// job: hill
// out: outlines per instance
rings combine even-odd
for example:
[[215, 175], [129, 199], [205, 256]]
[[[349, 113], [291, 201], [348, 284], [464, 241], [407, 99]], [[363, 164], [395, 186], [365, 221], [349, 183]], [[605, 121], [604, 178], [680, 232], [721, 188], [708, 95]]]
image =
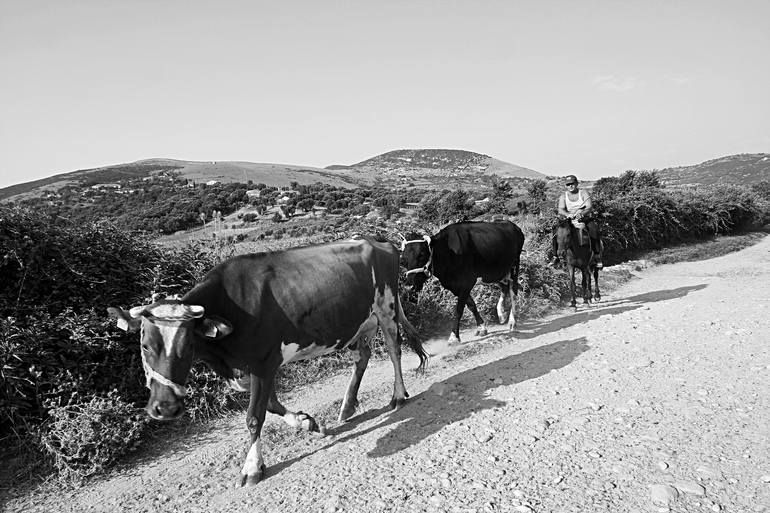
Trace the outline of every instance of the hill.
[[763, 180], [770, 180], [770, 154], [764, 153], [756, 154], [742, 154], [727, 156], [711, 160], [695, 165], [662, 169], [657, 172], [665, 185], [678, 186], [709, 185], [721, 183], [729, 183], [739, 185], [750, 185]]
[[202, 162], [155, 158], [129, 163], [74, 171], [0, 189], [0, 201], [9, 199], [20, 200], [58, 191], [62, 187], [73, 184], [88, 185], [111, 183], [130, 178], [145, 177], [171, 171], [179, 173], [180, 177], [199, 182], [218, 181], [224, 183], [240, 182], [246, 183], [250, 180], [256, 183], [263, 183], [269, 186], [287, 186], [293, 180], [301, 184], [321, 183], [343, 187], [356, 187], [350, 179], [333, 172], [314, 167], [266, 163], [236, 162], [231, 161], [219, 162]]
[[388, 152], [352, 165], [333, 165], [326, 168], [365, 185], [433, 186], [438, 182], [445, 186], [449, 182], [454, 185], [468, 185], [480, 182], [494, 174], [504, 178], [545, 178], [545, 175], [530, 169], [498, 160], [486, 155], [463, 150], [441, 149], [403, 149]]

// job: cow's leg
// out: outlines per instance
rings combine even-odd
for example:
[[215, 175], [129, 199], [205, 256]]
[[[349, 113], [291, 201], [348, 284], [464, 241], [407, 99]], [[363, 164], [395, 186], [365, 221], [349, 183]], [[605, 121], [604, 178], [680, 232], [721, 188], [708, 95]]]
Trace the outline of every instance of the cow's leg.
[[278, 366], [278, 362], [269, 368], [262, 368], [259, 376], [252, 372], [250, 378], [250, 397], [246, 423], [250, 434], [251, 444], [243, 467], [241, 471], [241, 485], [258, 483], [265, 475], [266, 469], [262, 455], [260, 434], [264, 423], [268, 404]]
[[508, 319], [508, 330], [512, 332], [516, 331], [518, 310], [517, 298], [518, 294], [518, 271], [516, 270], [512, 275], [508, 289], [508, 293], [510, 300], [511, 307]]
[[473, 315], [477, 325], [477, 329], [475, 333], [478, 337], [479, 336], [487, 335], [488, 331], [483, 319], [479, 313], [476, 304], [471, 295], [469, 295], [466, 304]]
[[376, 333], [377, 326], [375, 322], [374, 328], [360, 337], [356, 343], [356, 348], [351, 350], [353, 357], [355, 366], [340, 409], [338, 420], [342, 422], [350, 418], [354, 413], [358, 403], [357, 396], [361, 381], [369, 360], [371, 353], [370, 341]]
[[267, 411], [273, 414], [280, 416], [286, 424], [292, 427], [302, 429], [309, 432], [318, 432], [322, 434], [326, 433], [325, 428], [318, 423], [313, 417], [301, 411], [293, 412], [285, 408], [279, 401], [276, 394], [275, 389], [273, 389], [268, 400]]
[[459, 329], [460, 321], [466, 304], [470, 295], [470, 289], [459, 293], [455, 311], [455, 315], [452, 332], [448, 341], [449, 345], [460, 344]]
[[504, 302], [507, 295], [508, 297], [510, 290], [510, 275], [498, 283], [500, 290], [500, 295], [496, 307], [496, 312], [498, 316], [498, 320], [500, 324], [505, 324], [506, 320], [505, 317], [505, 313]]
[[399, 409], [405, 402], [408, 397], [403, 380], [401, 362], [401, 338], [398, 327], [396, 312], [391, 315], [382, 315], [378, 314], [378, 316], [388, 352], [394, 369], [394, 389], [392, 399], [389, 405], [391, 409]]

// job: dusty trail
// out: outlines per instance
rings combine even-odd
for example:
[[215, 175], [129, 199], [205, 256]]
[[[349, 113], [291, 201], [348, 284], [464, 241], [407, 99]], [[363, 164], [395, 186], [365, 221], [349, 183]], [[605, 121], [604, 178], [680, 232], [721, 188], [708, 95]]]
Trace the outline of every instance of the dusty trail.
[[[265, 454], [269, 478], [253, 488], [235, 487], [247, 440], [242, 413], [182, 440], [169, 440], [169, 449], [71, 493], [53, 494], [51, 487], [5, 505], [11, 511], [393, 511], [641, 512], [770, 511], [770, 246], [767, 239], [743, 251], [707, 261], [661, 266], [642, 271], [637, 279], [610, 294], [599, 305], [564, 311], [551, 318], [522, 323], [518, 339], [499, 331], [432, 360], [427, 375], [418, 378], [408, 371], [418, 364], [411, 354], [405, 354], [406, 383], [413, 399], [397, 413], [385, 410], [393, 384], [390, 362], [375, 362], [363, 380], [360, 414], [344, 426], [332, 421], [348, 376], [331, 378], [284, 402], [290, 407], [321, 414], [333, 435], [323, 438], [292, 432], [273, 421], [266, 429]], [[490, 346], [479, 354], [478, 345]]]

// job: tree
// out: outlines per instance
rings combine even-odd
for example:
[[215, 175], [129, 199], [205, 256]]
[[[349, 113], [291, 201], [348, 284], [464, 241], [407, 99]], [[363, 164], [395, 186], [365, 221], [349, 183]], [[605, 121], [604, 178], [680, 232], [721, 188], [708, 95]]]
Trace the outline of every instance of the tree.
[[488, 208], [488, 212], [493, 213], [508, 213], [506, 205], [511, 197], [512, 195], [512, 188], [509, 182], [500, 179], [495, 175], [492, 179], [492, 191]]
[[528, 210], [534, 213], [539, 213], [543, 205], [547, 199], [546, 192], [547, 186], [547, 182], [542, 179], [528, 181], [527, 188], [527, 202], [522, 210]]
[[443, 224], [448, 222], [464, 220], [469, 216], [472, 210], [472, 206], [468, 192], [463, 190], [456, 190], [454, 191], [446, 191], [427, 195], [420, 204], [418, 211], [418, 217], [421, 221], [430, 222], [437, 224]]
[[309, 197], [305, 197], [297, 203], [297, 207], [301, 209], [306, 212], [312, 212], [312, 210], [315, 204], [315, 200], [313, 198]]
[[656, 171], [641, 171], [629, 170], [617, 177], [605, 177], [601, 178], [594, 184], [593, 191], [595, 195], [610, 198], [616, 196], [628, 194], [635, 190], [643, 188], [661, 188], [663, 187]]

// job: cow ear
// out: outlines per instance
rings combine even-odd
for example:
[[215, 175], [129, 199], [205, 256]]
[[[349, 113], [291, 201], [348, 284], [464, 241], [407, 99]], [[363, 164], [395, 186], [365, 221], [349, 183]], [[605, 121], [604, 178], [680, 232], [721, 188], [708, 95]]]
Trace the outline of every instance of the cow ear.
[[116, 319], [117, 327], [127, 332], [134, 332], [138, 330], [141, 325], [141, 318], [136, 318], [131, 316], [130, 313], [120, 308], [108, 307], [107, 310], [110, 317]]
[[447, 241], [449, 249], [454, 253], [458, 255], [462, 254], [462, 249], [465, 243], [463, 235], [457, 230], [452, 230], [448, 235], [448, 241]]
[[217, 340], [222, 338], [232, 333], [234, 327], [227, 320], [214, 316], [203, 318], [196, 331], [205, 337], [210, 339]]

